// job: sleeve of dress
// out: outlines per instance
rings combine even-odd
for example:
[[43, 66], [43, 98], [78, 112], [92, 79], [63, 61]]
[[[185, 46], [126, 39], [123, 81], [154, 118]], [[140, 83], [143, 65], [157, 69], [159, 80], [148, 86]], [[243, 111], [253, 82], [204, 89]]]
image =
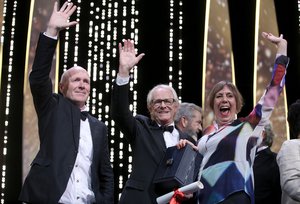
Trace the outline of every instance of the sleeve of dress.
[[267, 86], [263, 95], [260, 99], [257, 104], [249, 115], [248, 118], [251, 124], [255, 125], [264, 126], [267, 124], [274, 108], [283, 89], [285, 82], [286, 70], [289, 62], [289, 58], [286, 56], [281, 55], [277, 58], [276, 58], [274, 66], [272, 73], [272, 77], [270, 82], [268, 86]]

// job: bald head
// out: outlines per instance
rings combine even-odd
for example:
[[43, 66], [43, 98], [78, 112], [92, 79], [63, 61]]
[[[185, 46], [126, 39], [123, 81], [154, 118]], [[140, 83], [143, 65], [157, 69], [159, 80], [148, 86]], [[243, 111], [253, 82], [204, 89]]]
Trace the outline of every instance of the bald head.
[[88, 72], [87, 71], [87, 70], [80, 66], [76, 66], [72, 67], [65, 71], [62, 75], [60, 80], [60, 84], [64, 84], [67, 83], [68, 79], [74, 74], [78, 72], [83, 72], [87, 74], [89, 76]]
[[76, 66], [69, 69], [62, 74], [60, 82], [59, 87], [60, 92], [67, 98], [71, 100], [74, 104], [80, 108], [82, 108], [85, 104], [89, 96], [90, 90], [90, 77], [86, 69], [83, 68], [79, 66]]

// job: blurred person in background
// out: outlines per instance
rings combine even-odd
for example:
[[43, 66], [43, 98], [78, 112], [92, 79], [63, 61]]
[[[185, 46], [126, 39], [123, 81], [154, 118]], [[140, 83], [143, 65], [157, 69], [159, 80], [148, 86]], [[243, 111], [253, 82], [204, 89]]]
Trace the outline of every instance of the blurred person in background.
[[263, 135], [263, 139], [257, 150], [256, 156], [254, 162], [253, 170], [254, 174], [254, 184], [255, 204], [267, 204], [265, 203], [280, 204], [281, 202], [281, 196], [280, 175], [279, 170], [276, 159], [277, 154], [271, 151], [271, 147], [273, 142], [274, 134], [271, 124], [267, 124], [264, 128]]
[[179, 106], [179, 108], [175, 116], [175, 124], [177, 128], [186, 133], [191, 137], [190, 141], [196, 144], [199, 138], [201, 137], [202, 133], [202, 108], [193, 103], [182, 102]]
[[282, 204], [300, 204], [300, 98], [289, 107], [288, 114], [288, 121], [291, 137], [296, 139], [287, 140], [282, 144], [281, 148], [278, 153], [277, 158], [277, 162], [279, 167], [280, 173], [281, 184], [282, 192]]

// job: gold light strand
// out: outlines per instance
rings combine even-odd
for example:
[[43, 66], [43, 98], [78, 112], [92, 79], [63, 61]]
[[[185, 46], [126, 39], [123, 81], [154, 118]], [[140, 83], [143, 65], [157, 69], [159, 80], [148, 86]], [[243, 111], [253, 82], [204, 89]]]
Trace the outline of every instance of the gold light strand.
[[0, 25], [1, 25], [1, 39], [0, 44], [1, 42], [0, 47], [0, 94], [1, 92], [2, 77], [3, 61], [3, 45], [4, 41], [5, 25], [4, 27], [5, 22], [7, 7], [7, 1], [5, 0], [1, 2], [4, 4], [0, 6], [1, 9], [2, 7], [1, 15], [2, 13], [2, 21]]
[[298, 24], [299, 28], [298, 32], [300, 33], [300, 0], [298, 0]]
[[[63, 58], [63, 71], [66, 71], [68, 69], [67, 64], [69, 53], [69, 31], [68, 27], [65, 31], [64, 47]], [[58, 54], [57, 54], [58, 56], [60, 55]]]
[[[8, 133], [8, 129], [9, 123], [8, 119], [7, 119], [10, 113], [10, 104], [11, 88], [12, 74], [14, 58], [14, 46], [15, 28], [17, 4], [17, 1], [14, 1], [13, 6], [12, 18], [11, 25], [9, 53], [8, 69], [7, 78], [7, 82], [5, 106], [5, 112], [4, 129], [2, 143], [3, 141], [3, 149], [2, 151], [3, 155], [2, 154], [3, 160], [2, 168], [1, 181], [1, 204], [5, 204], [4, 196], [5, 198], [5, 194], [6, 172], [6, 157], [7, 153]], [[4, 1], [3, 12], [3, 20], [6, 16], [7, 6], [7, 1]], [[1, 37], [1, 42], [2, 44], [4, 40], [3, 36], [4, 36], [5, 19], [3, 22]]]
[[[74, 47], [75, 45], [74, 54], [74, 64], [75, 66], [78, 62], [78, 52], [79, 54], [78, 47], [80, 36], [79, 33], [80, 27], [80, 23], [78, 23], [76, 24], [75, 28], [75, 32]], [[81, 0], [77, 0], [76, 18], [76, 20], [78, 22], [80, 18], [81, 12]], [[69, 36], [69, 30], [67, 30], [66, 33], [68, 33], [68, 36], [66, 34], [66, 37], [70, 37]], [[88, 69], [89, 75], [91, 71]], [[71, 2], [72, 1], [68, 0], [69, 1]]]
[[[131, 4], [130, 13], [131, 17], [130, 22], [130, 28], [129, 26], [130, 32], [130, 38], [134, 40], [136, 47], [138, 44], [138, 28], [136, 27], [136, 23], [138, 23], [138, 17], [137, 19], [138, 14], [138, 12], [136, 9], [136, 2], [135, 0], [131, 0]], [[132, 87], [135, 86], [136, 86], [138, 82], [137, 78], [138, 74], [138, 69], [134, 68], [132, 72], [133, 73], [132, 77], [133, 79], [131, 83], [130, 84], [131, 88], [129, 89], [132, 90], [133, 94], [132, 105], [132, 109], [133, 115], [136, 115], [137, 113], [137, 105], [138, 92]], [[131, 154], [129, 154], [128, 161], [129, 165], [128, 166], [128, 172], [131, 173], [132, 171], [132, 158]], [[131, 146], [129, 144], [129, 147], [128, 152], [132, 152]], [[136, 48], [136, 52], [138, 53], [138, 51]]]
[[[178, 5], [174, 5], [174, 0], [170, 0], [169, 5], [169, 40], [169, 67], [168, 72], [169, 85], [174, 87], [177, 92], [179, 100], [180, 102], [182, 99], [181, 93], [182, 89], [182, 70], [183, 48], [183, 42], [182, 38], [183, 22], [183, 1], [178, 1]], [[177, 74], [173, 75], [175, 70], [177, 70]]]
[[[68, 27], [65, 31], [64, 47], [63, 58], [63, 67], [64, 71], [68, 69], [70, 67], [66, 67], [68, 66], [67, 63], [69, 59], [69, 48], [70, 46], [74, 46], [74, 66], [76, 66], [78, 61], [78, 51], [79, 35], [80, 25], [78, 22], [75, 27], [75, 32], [74, 45], [70, 45], [70, 32]], [[76, 11], [76, 21], [79, 22], [81, 12], [81, 8], [80, 3], [81, 5], [81, 0], [78, 0], [76, 3], [77, 8]], [[70, 0], [68, 0], [68, 2], [73, 2]]]
[[[90, 71], [91, 79], [90, 109], [93, 115], [98, 116], [98, 119], [102, 121], [108, 126], [108, 119], [109, 115], [108, 112], [109, 106], [105, 105], [102, 101], [106, 99], [106, 93], [109, 89], [107, 85], [107, 75], [106, 75], [109, 65], [106, 61], [106, 57], [109, 56], [108, 50], [106, 53], [106, 49], [110, 47], [109, 42], [106, 40], [111, 38], [107, 32], [107, 19], [106, 15], [110, 12], [108, 8], [111, 5], [106, 0], [102, 0], [102, 2], [98, 2], [94, 1], [89, 2], [89, 15], [88, 19], [84, 19], [88, 22], [88, 53], [87, 66]], [[114, 152], [110, 150], [110, 158], [113, 158], [113, 154]], [[114, 143], [114, 141], [111, 142]]]
[[172, 74], [174, 69], [174, 65], [173, 61], [174, 55], [174, 0], [170, 0], [169, 6], [170, 4], [170, 8], [169, 10], [170, 14], [169, 35], [169, 85], [172, 86], [173, 84], [173, 74]]
[[183, 23], [183, 1], [179, 1], [179, 17], [178, 21], [179, 28], [178, 45], [178, 95], [180, 102], [182, 99], [181, 93], [182, 91], [182, 72], [182, 68], [183, 50], [183, 41], [182, 37]]

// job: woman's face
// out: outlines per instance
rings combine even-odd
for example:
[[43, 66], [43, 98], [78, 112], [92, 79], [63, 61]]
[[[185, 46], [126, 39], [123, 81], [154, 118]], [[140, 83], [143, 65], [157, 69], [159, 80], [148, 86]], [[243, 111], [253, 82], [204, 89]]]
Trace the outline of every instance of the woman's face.
[[214, 113], [217, 124], [220, 126], [233, 122], [233, 121], [236, 117], [237, 110], [236, 103], [236, 99], [232, 91], [225, 85], [220, 91], [215, 94], [214, 101]]

